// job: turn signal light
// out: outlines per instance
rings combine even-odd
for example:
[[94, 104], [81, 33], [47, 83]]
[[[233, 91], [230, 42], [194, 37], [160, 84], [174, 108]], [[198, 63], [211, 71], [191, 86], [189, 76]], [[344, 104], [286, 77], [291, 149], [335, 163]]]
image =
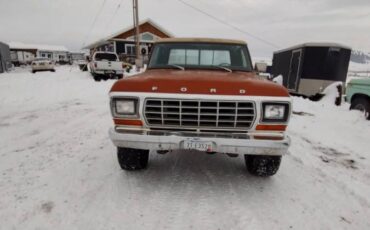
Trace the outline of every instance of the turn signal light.
[[135, 126], [143, 126], [143, 122], [140, 120], [136, 120], [120, 119], [114, 119], [115, 126], [116, 125], [120, 125]]
[[285, 125], [257, 125], [256, 130], [271, 131], [285, 131], [287, 126]]

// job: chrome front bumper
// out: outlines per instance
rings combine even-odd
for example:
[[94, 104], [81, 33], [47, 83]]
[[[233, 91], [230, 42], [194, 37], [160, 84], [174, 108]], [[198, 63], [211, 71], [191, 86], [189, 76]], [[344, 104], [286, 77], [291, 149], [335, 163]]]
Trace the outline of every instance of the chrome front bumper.
[[149, 131], [125, 128], [111, 128], [109, 131], [110, 138], [115, 146], [129, 148], [155, 150], [174, 150], [185, 149], [184, 144], [184, 140], [192, 140], [208, 142], [212, 142], [212, 152], [259, 155], [283, 155], [287, 153], [288, 148], [290, 145], [290, 138], [286, 135], [282, 133], [253, 133], [243, 134], [221, 133], [202, 133], [163, 131]]
[[111, 74], [112, 75], [119, 75], [124, 73], [124, 71], [122, 70], [111, 70], [114, 72], [112, 72], [109, 70], [94, 70], [94, 73], [104, 75], [108, 74], [107, 75]]

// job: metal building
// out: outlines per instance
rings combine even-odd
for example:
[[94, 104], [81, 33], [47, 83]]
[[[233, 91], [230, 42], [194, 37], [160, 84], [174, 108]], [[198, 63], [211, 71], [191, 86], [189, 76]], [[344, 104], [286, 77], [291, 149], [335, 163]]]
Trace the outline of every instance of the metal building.
[[2, 73], [6, 71], [10, 70], [11, 66], [11, 63], [10, 50], [8, 45], [4, 43], [0, 42], [0, 73]]

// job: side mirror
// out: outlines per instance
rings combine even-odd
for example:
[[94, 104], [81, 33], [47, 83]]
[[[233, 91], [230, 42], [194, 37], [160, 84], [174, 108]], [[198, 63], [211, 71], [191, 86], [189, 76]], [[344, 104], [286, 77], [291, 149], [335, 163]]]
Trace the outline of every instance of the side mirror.
[[255, 68], [254, 68], [256, 72], [261, 73], [266, 73], [267, 71], [267, 65], [268, 67], [267, 63], [261, 62], [256, 62], [255, 64]]

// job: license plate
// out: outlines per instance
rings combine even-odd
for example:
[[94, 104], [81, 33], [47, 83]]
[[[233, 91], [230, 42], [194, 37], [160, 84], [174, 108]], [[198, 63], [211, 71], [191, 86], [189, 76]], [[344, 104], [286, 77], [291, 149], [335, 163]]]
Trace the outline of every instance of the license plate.
[[184, 140], [184, 149], [195, 150], [208, 152], [206, 151], [212, 151], [212, 146], [213, 148], [212, 142], [208, 142], [195, 140]]

